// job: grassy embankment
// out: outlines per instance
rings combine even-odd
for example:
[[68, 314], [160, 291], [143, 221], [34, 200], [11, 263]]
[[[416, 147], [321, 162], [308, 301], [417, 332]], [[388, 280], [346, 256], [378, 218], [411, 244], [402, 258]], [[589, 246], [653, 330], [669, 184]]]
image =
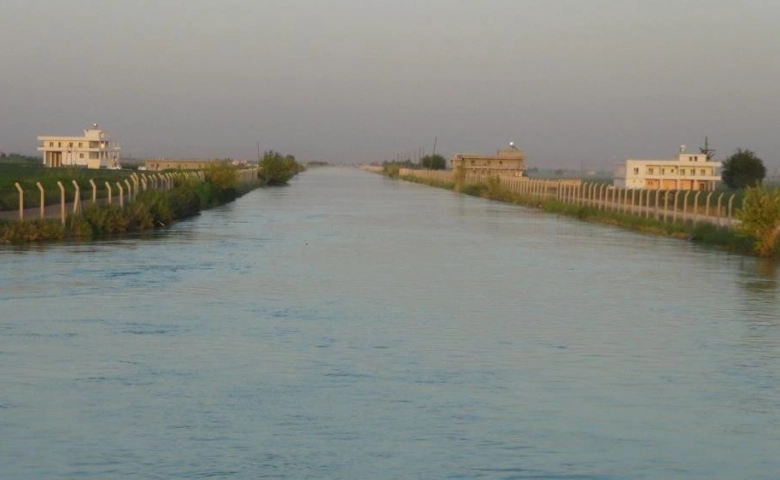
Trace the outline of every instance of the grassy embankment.
[[[148, 190], [141, 192], [123, 208], [117, 205], [91, 205], [78, 215], [69, 215], [63, 225], [60, 219], [0, 220], [0, 243], [24, 243], [34, 241], [69, 239], [97, 239], [109, 236], [142, 231], [171, 224], [176, 221], [196, 215], [202, 210], [214, 207], [234, 200], [245, 193], [261, 185], [261, 181], [238, 184], [235, 168], [227, 164], [220, 164], [206, 171], [206, 181], [178, 178], [172, 190]], [[8, 190], [7, 184], [15, 181], [33, 185], [26, 190], [37, 193], [36, 180], [40, 182], [59, 195], [55, 182], [70, 183], [75, 179], [80, 183], [93, 178], [96, 183], [125, 179], [129, 173], [118, 171], [89, 171], [81, 169], [34, 169], [28, 170], [24, 167], [3, 165], [0, 169], [0, 186], [5, 185], [4, 190]], [[29, 195], [31, 200], [37, 195]], [[37, 205], [30, 201], [30, 206]]]
[[89, 170], [82, 168], [60, 168], [56, 169], [46, 168], [36, 162], [13, 162], [5, 160], [0, 162], [0, 210], [14, 210], [18, 208], [18, 192], [14, 184], [18, 182], [25, 193], [24, 203], [26, 208], [40, 207], [40, 193], [36, 183], [40, 182], [45, 191], [45, 205], [54, 204], [60, 202], [60, 192], [57, 182], [61, 181], [66, 191], [66, 196], [71, 202], [75, 189], [72, 182], [76, 181], [82, 192], [91, 192], [90, 178], [95, 182], [98, 197], [105, 197], [107, 189], [105, 185], [106, 180], [112, 184], [129, 178], [133, 171], [117, 170]]
[[756, 254], [755, 239], [741, 235], [730, 229], [724, 229], [708, 223], [701, 223], [694, 226], [690, 223], [671, 223], [643, 217], [598, 209], [593, 207], [569, 204], [553, 199], [540, 200], [531, 196], [514, 192], [501, 186], [497, 178], [491, 179], [485, 184], [465, 184], [463, 176], [455, 175], [455, 182], [449, 182], [433, 179], [426, 179], [407, 175], [401, 176], [398, 171], [391, 168], [383, 173], [390, 177], [450, 190], [477, 197], [540, 209], [547, 212], [560, 214], [587, 221], [612, 225], [633, 230], [688, 240], [698, 243], [723, 248], [731, 252], [745, 254]]

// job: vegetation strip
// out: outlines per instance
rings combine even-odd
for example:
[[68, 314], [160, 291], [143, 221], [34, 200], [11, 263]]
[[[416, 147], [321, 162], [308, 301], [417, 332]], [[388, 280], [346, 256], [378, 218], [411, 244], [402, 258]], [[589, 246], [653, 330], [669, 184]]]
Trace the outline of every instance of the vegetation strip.
[[780, 258], [780, 190], [761, 187], [748, 187], [745, 192], [744, 200], [737, 217], [743, 222], [739, 227], [732, 229], [721, 228], [709, 223], [701, 223], [695, 226], [687, 223], [670, 223], [640, 216], [601, 210], [593, 207], [571, 204], [552, 199], [540, 199], [514, 192], [500, 185], [498, 178], [493, 177], [483, 184], [466, 183], [463, 175], [454, 174], [452, 182], [431, 178], [423, 178], [412, 175], [400, 175], [400, 168], [396, 165], [386, 165], [382, 173], [389, 177], [446, 189], [473, 196], [540, 209], [584, 220], [617, 226], [638, 231], [663, 235], [721, 248], [734, 253]]
[[[0, 220], [0, 243], [21, 243], [69, 239], [92, 240], [168, 226], [173, 222], [197, 215], [203, 210], [225, 204], [258, 187], [286, 185], [291, 178], [305, 169], [290, 156], [271, 151], [266, 153], [261, 161], [255, 178], [248, 182], [238, 182], [238, 168], [226, 162], [216, 162], [204, 171], [203, 178], [177, 178], [170, 190], [151, 189], [142, 191], [123, 207], [115, 204], [97, 204], [86, 207], [82, 213], [68, 215], [63, 223], [60, 219], [42, 218], [27, 220]], [[82, 180], [95, 173], [84, 169], [68, 170], [42, 169], [48, 183], [54, 183], [74, 173]], [[27, 182], [35, 184], [35, 177], [29, 174], [24, 177]], [[25, 172], [14, 167], [11, 171], [16, 174]]]

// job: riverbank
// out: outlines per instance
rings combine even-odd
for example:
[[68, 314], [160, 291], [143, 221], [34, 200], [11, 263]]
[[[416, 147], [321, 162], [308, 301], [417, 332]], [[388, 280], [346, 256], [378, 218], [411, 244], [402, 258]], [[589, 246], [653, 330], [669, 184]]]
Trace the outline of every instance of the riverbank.
[[519, 193], [503, 186], [497, 178], [489, 178], [483, 183], [467, 183], [464, 176], [450, 175], [433, 175], [419, 176], [398, 171], [381, 172], [391, 178], [452, 190], [464, 194], [538, 209], [586, 221], [616, 226], [640, 232], [665, 236], [693, 242], [722, 249], [732, 253], [751, 255], [757, 255], [755, 239], [740, 234], [731, 228], [719, 226], [711, 223], [671, 222], [661, 221], [651, 217], [613, 211], [586, 205], [567, 203], [557, 199], [541, 198], [528, 194]]
[[39, 218], [27, 220], [0, 220], [0, 243], [23, 243], [69, 239], [94, 240], [122, 234], [135, 233], [167, 226], [175, 222], [198, 215], [203, 210], [228, 203], [263, 184], [254, 174], [254, 180], [240, 182], [234, 181], [226, 183], [216, 175], [211, 175], [207, 172], [203, 181], [200, 177], [183, 177], [174, 179], [171, 189], [150, 189], [141, 191], [125, 204], [121, 205], [114, 203], [94, 203], [78, 213], [67, 215], [64, 220], [52, 218]]

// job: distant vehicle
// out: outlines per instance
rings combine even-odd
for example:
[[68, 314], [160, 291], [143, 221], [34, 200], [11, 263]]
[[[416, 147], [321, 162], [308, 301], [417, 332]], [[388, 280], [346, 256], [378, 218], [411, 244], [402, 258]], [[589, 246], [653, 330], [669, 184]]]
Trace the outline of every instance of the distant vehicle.
[[145, 171], [147, 170], [145, 166], [140, 166], [136, 169], [139, 171]]

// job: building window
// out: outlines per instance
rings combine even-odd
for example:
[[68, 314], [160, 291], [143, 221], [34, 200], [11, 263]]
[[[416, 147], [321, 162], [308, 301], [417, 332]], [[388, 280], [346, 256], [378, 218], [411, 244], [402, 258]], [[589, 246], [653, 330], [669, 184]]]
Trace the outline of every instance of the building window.
[[49, 147], [53, 147], [54, 146], [54, 142], [52, 141], [49, 142]]
[[98, 152], [90, 152], [89, 154], [89, 158], [92, 159], [98, 159]]
[[638, 167], [634, 167], [633, 171], [634, 175], [638, 175], [639, 173], [639, 169]]
[[662, 168], [661, 171], [661, 175], [665, 175], [665, 168]]
[[686, 172], [684, 168], [681, 168], [680, 173], [681, 175], [685, 175], [685, 171]]
[[84, 158], [84, 154], [82, 153], [80, 153], [79, 156], [80, 159], [83, 159]]
[[706, 175], [706, 171], [705, 169], [701, 169], [700, 171], [701, 175]]
[[61, 142], [58, 142], [57, 146], [60, 147], [61, 147]]
[[654, 168], [650, 167], [647, 169], [647, 173], [651, 175], [654, 174]]
[[83, 142], [79, 142], [78, 145], [79, 148], [82, 148], [83, 144], [82, 146]]

